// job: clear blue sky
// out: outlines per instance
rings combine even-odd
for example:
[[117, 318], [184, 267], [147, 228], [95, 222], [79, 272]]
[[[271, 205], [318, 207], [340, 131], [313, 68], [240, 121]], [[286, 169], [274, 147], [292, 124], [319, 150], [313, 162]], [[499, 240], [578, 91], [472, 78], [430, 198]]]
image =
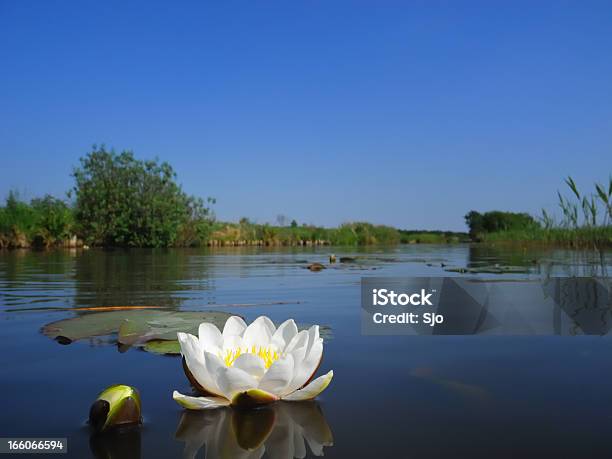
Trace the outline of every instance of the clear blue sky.
[[245, 215], [259, 222], [274, 221], [278, 213], [301, 221], [332, 226], [348, 220], [365, 220], [408, 228], [463, 229], [463, 215], [469, 210], [504, 209], [537, 213], [542, 206], [552, 209], [564, 176], [571, 173], [582, 188], [607, 179], [612, 170], [612, 1], [362, 2], [358, 1], [198, 2], [109, 2], [0, 0], [0, 197], [15, 187], [30, 197], [48, 193], [62, 196], [71, 185], [70, 170], [93, 143], [132, 150], [140, 157], [158, 157], [174, 165], [184, 189], [192, 194], [217, 197], [217, 217], [233, 220]]

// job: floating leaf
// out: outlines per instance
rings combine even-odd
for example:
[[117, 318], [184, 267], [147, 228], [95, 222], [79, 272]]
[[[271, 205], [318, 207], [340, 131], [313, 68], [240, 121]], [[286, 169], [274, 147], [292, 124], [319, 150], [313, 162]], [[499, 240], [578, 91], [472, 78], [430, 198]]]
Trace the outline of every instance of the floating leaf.
[[476, 273], [489, 273], [493, 274], [518, 273], [529, 273], [529, 268], [525, 267], [517, 266], [496, 265], [494, 266], [487, 266], [475, 268], [471, 268], [469, 272]]
[[455, 267], [445, 269], [446, 272], [466, 273], [475, 274], [514, 274], [529, 273], [529, 268], [526, 267], [516, 266], [494, 265], [492, 266], [483, 266], [466, 268], [462, 267], [455, 268]]
[[[116, 334], [121, 353], [133, 346], [142, 347], [145, 351], [162, 355], [180, 355], [180, 347], [177, 340], [177, 332], [190, 333], [197, 336], [199, 325], [203, 322], [213, 323], [220, 331], [231, 314], [219, 311], [197, 312], [145, 310], [115, 311], [81, 315], [77, 317], [61, 320], [45, 325], [42, 329], [42, 333], [62, 344], [69, 344], [74, 341], [96, 337]], [[324, 339], [330, 339], [332, 336], [330, 327], [320, 325], [320, 336]], [[305, 324], [298, 324], [298, 330], [308, 329], [311, 325]]]
[[180, 350], [180, 345], [178, 340], [152, 340], [144, 343], [143, 349], [148, 352], [161, 355], [179, 355], [181, 351]]
[[121, 323], [118, 330], [118, 343], [124, 345], [131, 346], [135, 344], [149, 331], [149, 327], [146, 322], [133, 320], [129, 319], [124, 319]]
[[205, 322], [212, 323], [222, 330], [225, 321], [232, 315], [225, 312], [184, 312], [149, 310], [116, 311], [88, 314], [47, 324], [42, 329], [42, 333], [53, 339], [59, 337], [72, 341], [99, 336], [103, 336], [121, 332], [118, 341], [123, 344], [131, 344], [144, 342], [154, 339], [175, 339], [178, 331], [196, 334], [200, 323]]
[[46, 307], [24, 308], [6, 309], [6, 312], [39, 312], [43, 311], [56, 312], [62, 312], [69, 311], [67, 312], [83, 311], [102, 312], [107, 311], [130, 310], [134, 310], [153, 309], [158, 310], [169, 309], [165, 306], [98, 306], [94, 307]]

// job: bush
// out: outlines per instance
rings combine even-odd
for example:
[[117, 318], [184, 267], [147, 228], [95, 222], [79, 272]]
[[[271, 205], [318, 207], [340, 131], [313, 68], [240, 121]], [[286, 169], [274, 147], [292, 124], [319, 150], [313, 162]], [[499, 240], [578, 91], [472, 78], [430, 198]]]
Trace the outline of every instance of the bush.
[[38, 241], [37, 245], [49, 246], [67, 240], [71, 236], [74, 224], [73, 211], [65, 202], [46, 194], [44, 198], [31, 200], [31, 207], [35, 217], [34, 231], [30, 236], [33, 240]]
[[30, 236], [35, 227], [36, 219], [32, 207], [20, 199], [18, 193], [14, 191], [10, 191], [5, 204], [0, 213], [0, 232], [7, 235], [19, 232]]
[[63, 201], [46, 194], [45, 198], [34, 199], [28, 203], [20, 199], [18, 193], [11, 191], [7, 197], [5, 206], [0, 208], [0, 247], [27, 247], [31, 245], [42, 246], [49, 246], [57, 244], [70, 237], [73, 226], [73, 214], [71, 208]]
[[532, 216], [526, 213], [520, 213], [496, 211], [492, 211], [482, 214], [472, 210], [464, 217], [469, 230], [470, 237], [473, 239], [478, 239], [482, 237], [482, 234], [501, 232], [527, 230], [541, 227], [539, 224]]
[[140, 247], [167, 247], [199, 238], [202, 231], [202, 224], [208, 219], [209, 209], [205, 207], [203, 201], [186, 195], [176, 181], [176, 174], [167, 162], [137, 160], [129, 150], [118, 154], [94, 147], [93, 151], [80, 160], [81, 165], [72, 172], [75, 180], [74, 192], [76, 197], [75, 215], [80, 233], [87, 242], [94, 245]]

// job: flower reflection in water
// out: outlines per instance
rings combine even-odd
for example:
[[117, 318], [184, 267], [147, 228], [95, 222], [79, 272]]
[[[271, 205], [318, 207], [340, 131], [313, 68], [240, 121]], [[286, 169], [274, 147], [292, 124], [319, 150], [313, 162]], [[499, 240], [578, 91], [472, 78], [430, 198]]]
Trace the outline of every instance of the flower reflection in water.
[[281, 459], [304, 458], [307, 454], [306, 442], [314, 455], [322, 456], [324, 447], [333, 445], [332, 433], [317, 402], [312, 401], [299, 403], [281, 402], [255, 410], [240, 410], [228, 408], [213, 410], [183, 412], [175, 435], [177, 439], [186, 443], [184, 453], [184, 458], [195, 458], [201, 448], [205, 446], [207, 458], [225, 457], [240, 458], [261, 458], [265, 453], [267, 457]]

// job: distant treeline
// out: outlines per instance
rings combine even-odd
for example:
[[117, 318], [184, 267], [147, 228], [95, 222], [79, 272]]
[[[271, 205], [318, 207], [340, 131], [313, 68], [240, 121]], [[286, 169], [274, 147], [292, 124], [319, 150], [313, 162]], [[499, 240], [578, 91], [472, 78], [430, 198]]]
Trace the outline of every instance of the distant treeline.
[[439, 230], [399, 230], [400, 238], [400, 243], [447, 243], [470, 242], [469, 234], [465, 232], [437, 231]]
[[212, 225], [212, 231], [209, 237], [209, 245], [280, 245], [285, 246], [308, 245], [336, 245], [340, 246], [371, 245], [388, 245], [402, 243], [446, 243], [464, 241], [468, 238], [467, 233], [459, 233], [436, 231], [406, 231], [383, 225], [375, 225], [365, 222], [353, 222], [343, 224], [336, 228], [327, 228], [304, 224], [300, 226], [294, 221], [290, 226], [276, 226], [252, 223], [244, 217], [238, 224], [217, 222]]
[[481, 213], [471, 210], [465, 217], [471, 239], [476, 241], [493, 242], [530, 242], [562, 245], [574, 247], [583, 247], [600, 248], [612, 246], [612, 176], [607, 186], [596, 183], [594, 193], [584, 194], [579, 191], [571, 176], [564, 180], [572, 194], [568, 198], [557, 192], [559, 207], [562, 213], [562, 218], [559, 222], [543, 208], [541, 216], [537, 219], [525, 213], [519, 213], [495, 211]]
[[539, 222], [530, 215], [526, 213], [520, 213], [497, 211], [492, 211], [481, 213], [471, 210], [465, 217], [465, 222], [469, 229], [469, 235], [474, 241], [482, 238], [489, 234], [503, 232], [522, 230], [532, 230], [540, 227]]
[[236, 223], [217, 222], [209, 206], [214, 203], [213, 199], [203, 199], [187, 195], [177, 183], [175, 171], [165, 162], [138, 160], [129, 150], [118, 154], [103, 147], [95, 148], [81, 160], [79, 166], [73, 170], [74, 186], [69, 192], [67, 201], [50, 196], [25, 202], [14, 192], [10, 192], [4, 206], [0, 207], [0, 248], [51, 247], [55, 246], [154, 247], [263, 245], [268, 246], [328, 245], [363, 245], [432, 242], [438, 243], [455, 242], [466, 239], [468, 234], [436, 231], [405, 231], [387, 226], [361, 222], [346, 223], [334, 229], [304, 224], [300, 225], [294, 220], [288, 224], [271, 225], [254, 223], [245, 218]]
[[279, 219], [278, 225], [254, 223], [243, 217], [238, 223], [218, 222], [209, 206], [215, 203], [214, 199], [203, 199], [186, 194], [177, 183], [175, 172], [168, 163], [155, 160], [138, 160], [129, 150], [118, 154], [103, 147], [94, 147], [73, 171], [74, 185], [65, 201], [49, 195], [26, 202], [15, 192], [10, 192], [4, 206], [0, 206], [0, 248], [51, 247], [56, 246], [149, 247], [224, 246], [256, 245], [271, 246], [333, 245], [347, 246], [408, 243], [449, 243], [469, 241], [528, 241], [576, 246], [603, 247], [612, 245], [612, 177], [607, 187], [596, 183], [594, 193], [582, 194], [570, 176], [565, 180], [572, 193], [569, 199], [557, 193], [563, 218], [558, 222], [544, 210], [539, 218], [523, 213], [496, 211], [484, 212], [471, 211], [464, 217], [470, 233], [435, 231], [411, 231], [363, 222], [345, 223], [336, 228], [327, 228]]

